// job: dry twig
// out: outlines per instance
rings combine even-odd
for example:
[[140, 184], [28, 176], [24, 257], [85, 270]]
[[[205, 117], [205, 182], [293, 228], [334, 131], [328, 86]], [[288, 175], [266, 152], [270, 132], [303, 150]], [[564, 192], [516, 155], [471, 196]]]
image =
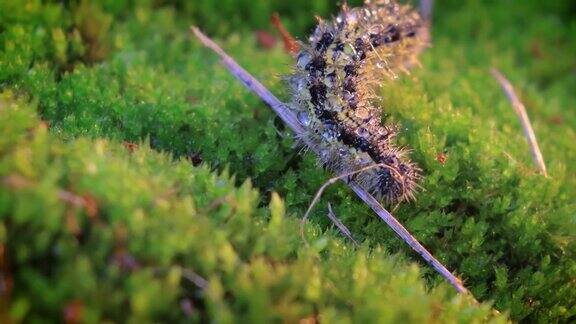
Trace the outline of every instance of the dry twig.
[[355, 246], [359, 245], [357, 241], [353, 238], [351, 231], [341, 222], [335, 214], [330, 203], [328, 203], [328, 214], [327, 212], [328, 217], [340, 231], [341, 233], [352, 241]]
[[526, 138], [530, 147], [531, 152], [534, 164], [545, 177], [548, 176], [544, 160], [531, 124], [524, 105], [520, 100], [510, 82], [506, 79], [504, 75], [494, 68], [490, 69], [492, 74], [500, 84], [512, 105], [513, 108], [520, 120]]
[[[267, 89], [257, 80], [241, 67], [215, 43], [201, 32], [198, 28], [192, 26], [191, 30], [200, 41], [206, 46], [214, 51], [221, 59], [224, 66], [250, 90], [258, 95], [296, 134], [298, 138], [302, 138], [307, 146], [318, 154], [318, 148], [308, 141], [305, 136], [301, 136], [304, 132], [303, 127], [299, 124], [295, 115]], [[455, 276], [414, 238], [372, 195], [367, 192], [359, 185], [352, 180], [347, 183], [361, 200], [362, 200], [385, 222], [415, 251], [456, 289], [457, 292], [471, 295], [468, 290], [464, 287], [460, 279]]]
[[[84, 208], [88, 215], [92, 218], [96, 217], [98, 213], [98, 207], [96, 201], [88, 195], [83, 196], [67, 190], [58, 189], [57, 192], [59, 200], [68, 204], [72, 206], [77, 207]], [[3, 184], [8, 187], [14, 189], [29, 188], [37, 184], [19, 175], [9, 175], [1, 178]]]
[[283, 39], [284, 47], [285, 51], [289, 54], [295, 56], [299, 52], [300, 46], [295, 39], [285, 27], [282, 22], [278, 13], [274, 13], [271, 18], [272, 25], [277, 29]]
[[199, 288], [202, 289], [206, 289], [209, 283], [207, 280], [192, 270], [187, 268], [183, 268], [185, 269], [182, 269], [182, 277], [186, 279], [191, 282]]

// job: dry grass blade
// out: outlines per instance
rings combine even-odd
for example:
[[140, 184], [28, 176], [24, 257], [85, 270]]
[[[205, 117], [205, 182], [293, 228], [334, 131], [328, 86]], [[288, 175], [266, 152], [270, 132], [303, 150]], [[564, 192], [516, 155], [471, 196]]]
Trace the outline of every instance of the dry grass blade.
[[504, 75], [494, 68], [490, 70], [492, 74], [500, 84], [512, 105], [513, 108], [520, 120], [526, 138], [529, 144], [533, 160], [535, 165], [544, 176], [547, 177], [547, 172], [544, 160], [541, 152], [533, 129], [524, 105], [520, 100], [510, 82], [506, 79]]
[[351, 231], [341, 222], [335, 214], [330, 203], [328, 203], [328, 211], [327, 215], [328, 217], [340, 231], [341, 233], [352, 241], [355, 246], [359, 245], [357, 241], [353, 238]]
[[199, 275], [195, 272], [190, 269], [182, 269], [182, 277], [193, 283], [193, 284], [202, 289], [206, 289], [209, 283], [206, 279]]

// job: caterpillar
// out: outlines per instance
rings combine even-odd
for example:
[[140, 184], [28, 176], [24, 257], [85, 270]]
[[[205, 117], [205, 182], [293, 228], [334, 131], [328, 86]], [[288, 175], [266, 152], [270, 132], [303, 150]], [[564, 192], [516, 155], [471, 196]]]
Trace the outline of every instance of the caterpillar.
[[383, 109], [377, 105], [376, 87], [382, 82], [396, 79], [399, 74], [418, 62], [417, 57], [427, 43], [424, 23], [417, 12], [408, 5], [401, 5], [392, 0], [368, 0], [363, 7], [353, 8], [343, 5], [340, 13], [331, 21], [319, 20], [318, 25], [310, 37], [308, 44], [302, 44], [297, 55], [293, 73], [287, 77], [292, 96], [289, 105], [306, 131], [307, 140], [320, 148], [320, 163], [337, 174], [341, 174], [365, 168], [370, 165], [381, 165], [354, 175], [354, 179], [366, 190], [385, 203], [394, 204], [414, 199], [421, 171], [408, 157], [408, 149], [395, 145], [394, 140], [399, 130], [396, 124], [382, 123]]

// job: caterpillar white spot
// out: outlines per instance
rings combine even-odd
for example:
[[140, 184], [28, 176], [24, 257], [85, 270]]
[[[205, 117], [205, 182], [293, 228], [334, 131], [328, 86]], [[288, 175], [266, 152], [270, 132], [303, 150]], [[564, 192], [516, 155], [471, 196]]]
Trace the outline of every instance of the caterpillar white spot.
[[290, 106], [296, 113], [298, 120], [306, 129], [306, 137], [321, 149], [320, 162], [338, 174], [349, 172], [371, 165], [380, 164], [385, 166], [368, 170], [353, 176], [355, 180], [369, 192], [384, 201], [391, 204], [413, 199], [421, 171], [407, 156], [408, 150], [395, 145], [394, 140], [399, 128], [395, 125], [382, 123], [382, 108], [375, 104], [375, 87], [385, 80], [395, 79], [398, 74], [417, 62], [417, 55], [426, 45], [425, 27], [417, 12], [407, 5], [401, 5], [391, 0], [368, 1], [362, 8], [350, 8], [343, 6], [341, 13], [330, 22], [321, 21], [310, 38], [310, 43], [303, 45], [297, 56], [294, 72], [289, 78], [293, 96]]

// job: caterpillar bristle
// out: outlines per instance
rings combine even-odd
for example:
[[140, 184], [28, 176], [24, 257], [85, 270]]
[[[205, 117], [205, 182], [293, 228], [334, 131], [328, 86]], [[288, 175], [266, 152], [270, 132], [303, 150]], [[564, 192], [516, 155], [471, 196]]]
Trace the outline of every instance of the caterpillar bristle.
[[368, 0], [362, 8], [349, 8], [344, 2], [340, 13], [330, 22], [318, 17], [318, 25], [310, 37], [308, 45], [303, 43], [297, 56], [293, 74], [287, 79], [292, 91], [293, 99], [291, 105], [299, 121], [307, 131], [303, 136], [319, 148], [319, 164], [339, 174], [350, 172], [372, 165], [382, 165], [357, 174], [353, 177], [359, 184], [379, 199], [390, 204], [414, 200], [421, 171], [408, 157], [409, 150], [395, 145], [394, 141], [399, 129], [396, 125], [382, 122], [382, 109], [374, 103], [380, 99], [375, 90], [383, 81], [396, 79], [400, 73], [408, 73], [408, 69], [418, 62], [417, 56], [426, 45], [426, 35], [422, 31], [424, 25], [417, 13], [409, 5], [401, 5], [392, 0]]

